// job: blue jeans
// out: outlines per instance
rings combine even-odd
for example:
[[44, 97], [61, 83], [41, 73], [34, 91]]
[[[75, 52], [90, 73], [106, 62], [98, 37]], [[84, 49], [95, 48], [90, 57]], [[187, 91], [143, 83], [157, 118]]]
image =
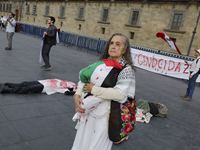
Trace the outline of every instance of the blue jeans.
[[194, 93], [196, 83], [196, 79], [197, 79], [199, 74], [197, 73], [193, 75], [191, 79], [189, 79], [188, 87], [186, 92], [186, 96], [190, 98], [191, 99], [192, 99], [193, 91]]

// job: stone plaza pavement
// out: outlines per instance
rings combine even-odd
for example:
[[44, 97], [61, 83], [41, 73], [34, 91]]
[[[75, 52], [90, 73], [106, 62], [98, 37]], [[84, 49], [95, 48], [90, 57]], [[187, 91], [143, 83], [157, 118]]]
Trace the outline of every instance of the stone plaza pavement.
[[[192, 102], [182, 100], [180, 95], [185, 94], [187, 83], [179, 79], [171, 78], [136, 68], [136, 99], [148, 100], [152, 102], [159, 102], [165, 104], [169, 110], [167, 118], [152, 117], [149, 124], [137, 123], [136, 128], [131, 134], [128, 140], [119, 145], [113, 145], [112, 150], [200, 150], [200, 116], [200, 87], [196, 86]], [[75, 124], [72, 120], [75, 111], [73, 97], [62, 94], [54, 94], [49, 96], [45, 94], [26, 94], [22, 95], [8, 94], [0, 94], [0, 150], [70, 150], [72, 146], [76, 131]], [[0, 83], [9, 82], [13, 82], [18, 83], [24, 81], [33, 81], [41, 79], [51, 79], [56, 78], [64, 80], [68, 80], [77, 83], [78, 81], [78, 74], [81, 69], [96, 61], [99, 58], [93, 54], [80, 51], [75, 48], [58, 45], [53, 47], [50, 54], [50, 61], [53, 69], [49, 71], [44, 71], [40, 69], [41, 64], [38, 62], [41, 39], [19, 33], [15, 33], [13, 40], [13, 50], [7, 51], [4, 49], [7, 45], [6, 33], [0, 30]]]

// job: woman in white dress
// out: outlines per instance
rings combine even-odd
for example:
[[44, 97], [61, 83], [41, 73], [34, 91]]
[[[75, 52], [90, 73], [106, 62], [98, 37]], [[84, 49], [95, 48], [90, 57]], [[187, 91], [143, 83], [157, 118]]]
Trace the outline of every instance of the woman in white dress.
[[[80, 80], [78, 84], [78, 88], [74, 96], [74, 98], [76, 109], [76, 114], [73, 119], [80, 119], [75, 139], [71, 150], [111, 150], [112, 144], [113, 142], [109, 139], [108, 132], [108, 118], [110, 110], [110, 106], [111, 100], [118, 101], [119, 103], [123, 103], [129, 98], [134, 98], [135, 94], [135, 77], [133, 64], [130, 51], [130, 46], [128, 38], [122, 34], [117, 33], [112, 36], [109, 40], [103, 54], [100, 57], [99, 61], [82, 70], [80, 73]], [[119, 73], [117, 77], [115, 85], [111, 87], [103, 87], [104, 83], [115, 78], [109, 75], [113, 67], [123, 66], [123, 69]], [[84, 82], [84, 78], [89, 79], [88, 83]], [[96, 80], [101, 80], [101, 82], [97, 82]], [[91, 67], [93, 69], [91, 72]]]

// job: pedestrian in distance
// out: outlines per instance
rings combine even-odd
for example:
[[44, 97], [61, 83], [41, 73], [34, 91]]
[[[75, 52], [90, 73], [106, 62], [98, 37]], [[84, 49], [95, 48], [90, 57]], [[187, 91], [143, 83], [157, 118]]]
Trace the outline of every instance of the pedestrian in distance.
[[53, 45], [56, 45], [56, 35], [57, 29], [55, 25], [54, 26], [55, 20], [55, 18], [51, 16], [50, 16], [48, 20], [49, 27], [48, 28], [46, 32], [44, 32], [44, 36], [45, 34], [44, 38], [42, 52], [42, 57], [44, 61], [45, 65], [40, 67], [42, 68], [41, 69], [45, 70], [46, 71], [51, 69], [52, 68], [49, 61], [49, 56], [50, 50]]
[[193, 94], [195, 89], [196, 81], [200, 73], [200, 49], [196, 50], [195, 51], [195, 55], [196, 59], [192, 62], [189, 62], [185, 60], [185, 63], [191, 66], [190, 74], [189, 78], [188, 87], [186, 91], [186, 94], [185, 95], [181, 95], [181, 98], [182, 96], [184, 100], [186, 100], [191, 101], [192, 99]]
[[14, 18], [15, 14], [14, 14], [11, 12], [10, 11], [9, 16], [5, 22], [5, 24], [7, 24], [6, 30], [8, 43], [8, 47], [5, 48], [5, 50], [12, 50], [12, 39], [15, 32], [16, 20]]

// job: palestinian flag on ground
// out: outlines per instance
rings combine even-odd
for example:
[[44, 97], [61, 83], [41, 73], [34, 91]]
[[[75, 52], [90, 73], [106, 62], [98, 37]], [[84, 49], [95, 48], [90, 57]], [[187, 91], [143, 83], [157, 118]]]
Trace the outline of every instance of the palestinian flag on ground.
[[159, 38], [160, 37], [168, 43], [170, 47], [174, 49], [181, 55], [182, 55], [180, 51], [174, 42], [169, 36], [162, 32], [159, 32], [155, 35]]

